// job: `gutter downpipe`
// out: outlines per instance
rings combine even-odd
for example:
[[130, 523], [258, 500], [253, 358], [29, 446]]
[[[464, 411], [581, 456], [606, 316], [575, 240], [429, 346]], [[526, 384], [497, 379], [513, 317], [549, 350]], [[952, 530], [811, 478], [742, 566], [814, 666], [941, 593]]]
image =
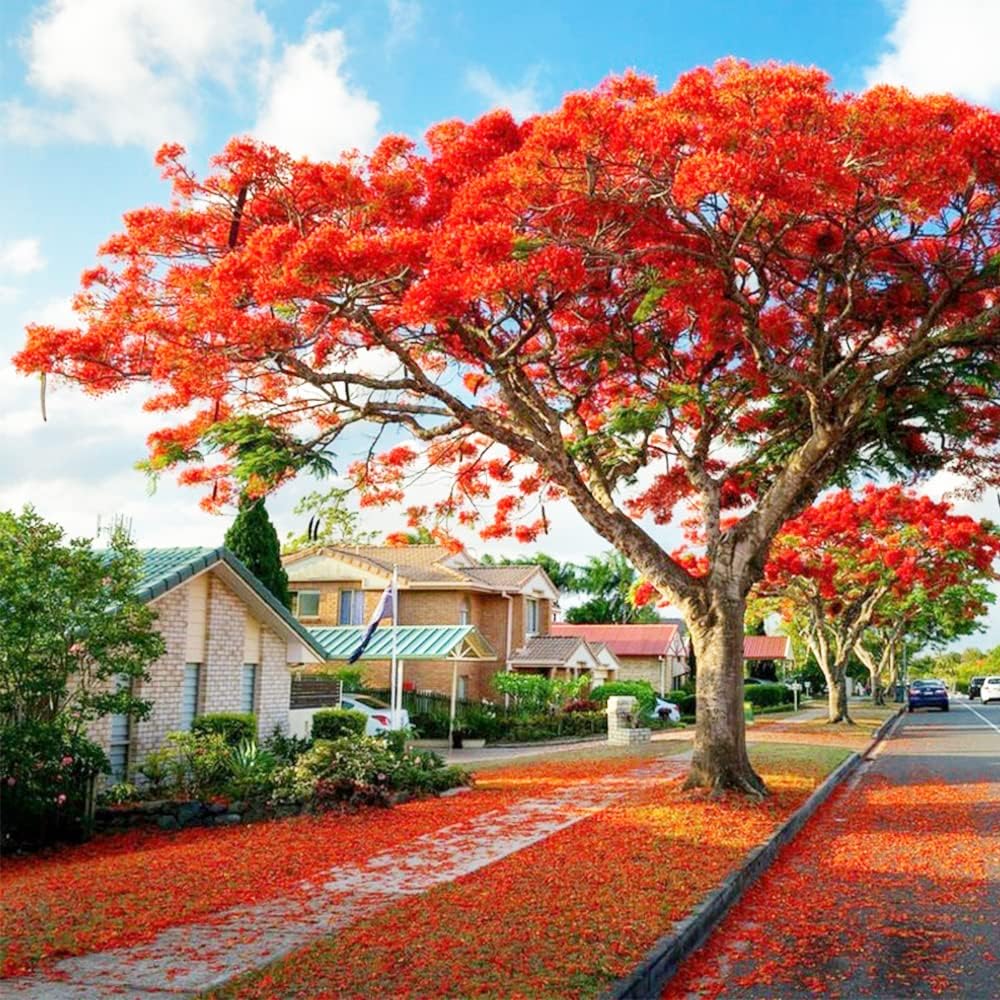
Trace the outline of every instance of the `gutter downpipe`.
[[[502, 595], [507, 600], [506, 627], [505, 671], [510, 673], [512, 669], [510, 659], [512, 636], [513, 602], [514, 596], [503, 590]], [[504, 699], [505, 710], [509, 710], [510, 695], [505, 692]]]

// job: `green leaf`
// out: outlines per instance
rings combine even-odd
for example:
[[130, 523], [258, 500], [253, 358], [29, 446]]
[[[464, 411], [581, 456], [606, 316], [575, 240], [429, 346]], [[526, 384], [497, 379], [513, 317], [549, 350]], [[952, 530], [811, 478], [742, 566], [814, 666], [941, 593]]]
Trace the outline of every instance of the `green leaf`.
[[668, 290], [668, 286], [657, 284], [649, 288], [633, 314], [633, 322], [643, 322], [647, 320], [651, 317], [660, 301]]

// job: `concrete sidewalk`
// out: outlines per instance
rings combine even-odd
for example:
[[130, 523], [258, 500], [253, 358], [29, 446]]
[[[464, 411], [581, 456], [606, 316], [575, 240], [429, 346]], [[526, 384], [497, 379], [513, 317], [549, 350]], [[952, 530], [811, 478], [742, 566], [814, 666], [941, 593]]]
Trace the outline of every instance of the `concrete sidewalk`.
[[408, 896], [454, 880], [510, 855], [648, 788], [649, 779], [668, 780], [683, 772], [689, 755], [681, 754], [644, 762], [627, 773], [573, 783], [550, 794], [520, 801], [506, 810], [495, 810], [424, 836], [361, 863], [329, 869], [304, 885], [309, 895], [270, 900], [257, 905], [234, 908], [206, 921], [168, 928], [151, 941], [129, 947], [64, 959], [33, 975], [5, 981], [2, 995], [40, 1000], [81, 1000], [88, 998], [190, 997], [265, 965], [319, 938], [330, 935]]

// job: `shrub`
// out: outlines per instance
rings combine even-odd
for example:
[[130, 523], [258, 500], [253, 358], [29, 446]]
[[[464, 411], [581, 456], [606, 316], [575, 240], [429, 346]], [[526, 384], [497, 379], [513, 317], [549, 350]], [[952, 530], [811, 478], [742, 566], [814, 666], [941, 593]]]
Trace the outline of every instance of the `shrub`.
[[695, 693], [686, 693], [676, 692], [672, 693], [671, 700], [677, 705], [682, 716], [694, 716], [696, 712], [697, 699]]
[[266, 749], [251, 741], [245, 741], [236, 747], [230, 747], [225, 757], [225, 763], [227, 771], [227, 783], [226, 790], [237, 799], [257, 799], [269, 795], [272, 789], [272, 777], [277, 765], [275, 757]]
[[99, 793], [97, 797], [98, 803], [102, 805], [118, 805], [135, 802], [142, 798], [141, 790], [135, 785], [129, 782], [120, 782], [109, 786]]
[[764, 683], [760, 684], [746, 685], [744, 692], [744, 700], [750, 703], [755, 708], [763, 708], [777, 705], [791, 701], [791, 694], [784, 685], [775, 683]]
[[604, 702], [611, 696], [630, 696], [637, 698], [640, 715], [649, 716], [653, 714], [656, 702], [657, 695], [651, 684], [646, 681], [638, 680], [634, 681], [611, 681], [594, 688], [591, 692], [591, 698]]
[[246, 741], [255, 741], [257, 734], [257, 717], [252, 713], [219, 712], [206, 714], [196, 717], [191, 726], [191, 732], [199, 735], [215, 733], [221, 735], [229, 746], [235, 747]]
[[293, 764], [301, 755], [312, 747], [313, 743], [312, 739], [285, 734], [277, 725], [273, 732], [264, 742], [263, 746], [275, 759], [277, 765], [286, 765]]
[[411, 714], [411, 722], [418, 736], [425, 739], [444, 739], [448, 737], [449, 731], [449, 717], [438, 713], [423, 712]]
[[446, 767], [439, 755], [423, 750], [398, 750], [382, 737], [354, 736], [329, 741], [320, 740], [292, 766], [277, 775], [274, 797], [277, 802], [311, 802], [318, 810], [336, 805], [387, 804], [395, 792], [438, 792], [470, 782], [467, 773], [456, 767]]
[[164, 747], [150, 753], [139, 766], [138, 771], [149, 783], [151, 794], [176, 798], [199, 799], [223, 793], [227, 787], [229, 775], [229, 746], [221, 733], [176, 732], [168, 734]]
[[334, 740], [351, 735], [360, 736], [364, 733], [367, 723], [367, 716], [360, 711], [336, 708], [320, 709], [314, 714], [312, 722], [312, 736], [314, 740]]
[[83, 839], [91, 833], [90, 798], [95, 777], [107, 768], [107, 760], [102, 749], [83, 735], [69, 731], [59, 722], [44, 723], [33, 721], [2, 725], [0, 729], [0, 810], [3, 820], [2, 848], [38, 846], [58, 841]]
[[607, 716], [605, 711], [597, 712], [580, 712], [552, 715], [546, 714], [509, 720], [503, 733], [503, 739], [509, 742], [533, 742], [549, 739], [599, 734], [607, 731]]
[[470, 739], [484, 739], [488, 741], [493, 741], [499, 737], [504, 728], [504, 721], [497, 716], [496, 712], [484, 707], [468, 707], [456, 722], [456, 726], [463, 736]]
[[575, 698], [568, 701], [563, 705], [562, 709], [563, 713], [592, 712], [603, 711], [604, 707], [601, 702], [594, 699], [579, 698]]

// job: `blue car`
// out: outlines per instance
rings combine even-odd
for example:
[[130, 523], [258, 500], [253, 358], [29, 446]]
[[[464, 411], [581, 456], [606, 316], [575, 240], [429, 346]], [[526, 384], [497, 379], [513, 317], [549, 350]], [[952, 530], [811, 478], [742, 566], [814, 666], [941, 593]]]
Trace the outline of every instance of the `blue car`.
[[944, 711], [949, 711], [949, 698], [947, 689], [942, 682], [934, 680], [918, 680], [911, 683], [908, 690], [908, 709], [910, 713], [919, 708], [938, 708]]

